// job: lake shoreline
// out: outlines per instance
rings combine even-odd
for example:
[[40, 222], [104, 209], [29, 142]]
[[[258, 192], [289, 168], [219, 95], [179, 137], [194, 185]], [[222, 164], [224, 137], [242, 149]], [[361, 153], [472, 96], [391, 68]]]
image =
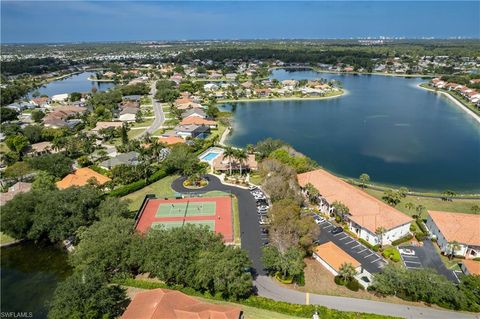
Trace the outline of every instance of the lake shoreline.
[[422, 86], [422, 84], [426, 84], [425, 83], [421, 83], [417, 85], [418, 88], [435, 93], [439, 93], [444, 96], [451, 101], [469, 115], [480, 124], [480, 116], [472, 111], [470, 108], [450, 94], [446, 92], [440, 90], [436, 90]]
[[307, 97], [281, 97], [265, 98], [243, 99], [231, 99], [219, 100], [216, 102], [217, 104], [232, 103], [241, 103], [252, 102], [285, 101], [298, 101], [321, 100], [325, 100], [334, 98], [338, 98], [346, 95], [350, 93], [346, 90], [342, 88], [342, 92], [340, 94], [329, 96]]
[[307, 66], [293, 66], [289, 67], [273, 67], [268, 70], [283, 69], [290, 70], [301, 69], [309, 69], [319, 73], [333, 74], [340, 75], [370, 75], [383, 76], [392, 77], [415, 78], [422, 78], [424, 77], [429, 78], [433, 78], [437, 76], [437, 75], [410, 74], [383, 73], [381, 72], [360, 72], [356, 71], [352, 72], [348, 72], [334, 71], [318, 69], [317, 67]]

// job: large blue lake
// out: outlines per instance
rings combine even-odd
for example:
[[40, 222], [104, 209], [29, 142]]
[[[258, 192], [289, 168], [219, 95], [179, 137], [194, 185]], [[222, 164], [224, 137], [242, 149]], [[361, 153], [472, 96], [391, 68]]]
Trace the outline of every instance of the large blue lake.
[[[227, 142], [236, 146], [244, 146], [268, 137], [282, 139], [315, 160], [323, 167], [341, 176], [358, 178], [361, 173], [369, 173], [373, 182], [391, 185], [400, 185], [419, 190], [442, 190], [450, 189], [461, 192], [480, 192], [480, 124], [445, 97], [415, 87], [425, 80], [371, 75], [350, 75], [328, 74], [306, 71], [274, 70], [271, 77], [279, 80], [324, 78], [341, 81], [348, 94], [341, 97], [326, 100], [278, 101], [235, 103], [233, 131]], [[224, 105], [223, 109], [232, 110], [231, 105]]]
[[48, 83], [37, 90], [41, 93], [39, 94], [44, 94], [50, 96], [57, 94], [77, 92], [83, 93], [84, 92], [91, 92], [92, 88], [96, 88], [100, 91], [104, 91], [114, 86], [114, 83], [110, 82], [96, 82], [88, 80], [88, 77], [95, 74], [92, 72], [85, 72], [76, 74], [66, 78]]

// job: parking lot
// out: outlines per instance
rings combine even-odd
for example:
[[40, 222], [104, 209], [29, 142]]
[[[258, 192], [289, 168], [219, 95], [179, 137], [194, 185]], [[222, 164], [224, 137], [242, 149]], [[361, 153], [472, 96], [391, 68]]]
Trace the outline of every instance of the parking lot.
[[423, 241], [423, 246], [403, 246], [399, 247], [400, 256], [404, 264], [407, 269], [416, 270], [424, 268], [431, 268], [437, 271], [438, 273], [443, 275], [453, 282], [459, 282], [458, 276], [462, 273], [460, 272], [457, 273], [453, 271], [446, 268], [432, 242], [428, 240]]
[[365, 270], [371, 273], [379, 272], [386, 264], [386, 262], [381, 255], [368, 248], [346, 233], [342, 232], [337, 234], [332, 234], [331, 230], [337, 226], [328, 221], [325, 221], [319, 224], [321, 231], [320, 235], [318, 239], [318, 243], [321, 244], [331, 241], [341, 248], [360, 263]]

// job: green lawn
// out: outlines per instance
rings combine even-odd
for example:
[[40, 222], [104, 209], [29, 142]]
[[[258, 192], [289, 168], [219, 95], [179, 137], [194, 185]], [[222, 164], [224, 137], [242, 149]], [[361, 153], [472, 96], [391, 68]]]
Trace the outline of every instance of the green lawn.
[[139, 209], [146, 194], [155, 194], [158, 198], [165, 197], [170, 197], [175, 195], [175, 192], [171, 188], [171, 183], [180, 176], [178, 175], [172, 175], [166, 177], [139, 190], [121, 198], [126, 199], [131, 200], [129, 207], [131, 211], [135, 211]]
[[263, 177], [259, 174], [255, 172], [254, 173], [250, 173], [250, 182], [256, 185], [261, 185], [263, 182]]
[[145, 119], [141, 122], [135, 122], [130, 125], [130, 127], [147, 127], [151, 125], [154, 121], [154, 118], [150, 118], [152, 119]]
[[288, 315], [282, 314], [275, 312], [247, 306], [223, 301], [209, 299], [197, 298], [209, 303], [220, 304], [224, 305], [240, 307], [244, 314], [244, 319], [284, 319], [299, 318], [297, 317], [293, 317]]
[[0, 233], [0, 244], [5, 244], [10, 243], [14, 241], [15, 241], [15, 239], [1, 232]]
[[[410, 216], [415, 214], [415, 210], [408, 210], [405, 206], [406, 203], [410, 202], [416, 205], [422, 205], [431, 210], [445, 211], [463, 213], [473, 213], [471, 209], [474, 204], [480, 206], [480, 200], [467, 200], [453, 199], [453, 201], [444, 201], [440, 199], [419, 197], [417, 196], [407, 196], [395, 207], [399, 210]], [[367, 188], [365, 191], [375, 197], [381, 200], [383, 192]], [[427, 216], [423, 216], [424, 219]]]
[[135, 138], [139, 135], [144, 132], [144, 129], [139, 129], [137, 130], [129, 130], [127, 134], [129, 138], [130, 139]]

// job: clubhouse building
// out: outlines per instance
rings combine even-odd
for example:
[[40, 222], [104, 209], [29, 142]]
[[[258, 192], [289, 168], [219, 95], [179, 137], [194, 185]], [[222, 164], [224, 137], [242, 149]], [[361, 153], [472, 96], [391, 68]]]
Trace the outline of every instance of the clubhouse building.
[[464, 257], [467, 259], [471, 259], [480, 257], [480, 215], [460, 213], [455, 213], [439, 211], [428, 211], [428, 215], [426, 225], [432, 235], [436, 236], [438, 245], [442, 253], [450, 255], [452, 247], [451, 242], [457, 242], [459, 249], [455, 250], [455, 255]]
[[[348, 224], [349, 229], [359, 237], [367, 241], [372, 245], [383, 244], [389, 244], [393, 241], [397, 240], [410, 234], [410, 226], [412, 219], [399, 211], [374, 197], [322, 169], [316, 170], [298, 175], [298, 181], [303, 190], [309, 182], [317, 189], [320, 194], [320, 201], [319, 208], [323, 213], [330, 214], [336, 213], [335, 208], [331, 205], [335, 202], [341, 202], [349, 208], [349, 212], [342, 217]], [[382, 229], [384, 233], [377, 233]]]

